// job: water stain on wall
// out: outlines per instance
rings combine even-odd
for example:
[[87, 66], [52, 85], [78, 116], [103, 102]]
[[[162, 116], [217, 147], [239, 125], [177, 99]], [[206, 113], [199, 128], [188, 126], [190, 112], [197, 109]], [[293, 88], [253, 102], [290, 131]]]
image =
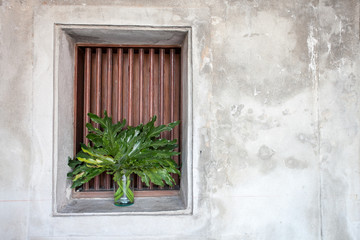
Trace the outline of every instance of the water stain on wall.
[[267, 146], [265, 145], [263, 145], [259, 148], [258, 153], [258, 157], [263, 160], [267, 160], [271, 159], [271, 158], [275, 153], [275, 151]]
[[285, 165], [287, 168], [296, 169], [304, 169], [308, 167], [308, 163], [305, 161], [299, 160], [293, 157], [290, 157], [284, 160]]

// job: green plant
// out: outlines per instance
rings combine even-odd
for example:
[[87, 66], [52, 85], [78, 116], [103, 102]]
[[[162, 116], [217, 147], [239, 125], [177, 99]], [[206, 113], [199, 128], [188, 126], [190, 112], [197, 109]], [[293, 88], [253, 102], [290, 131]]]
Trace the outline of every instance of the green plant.
[[113, 174], [113, 178], [119, 187], [114, 196], [116, 202], [123, 195], [133, 201], [134, 196], [129, 187], [130, 183], [129, 177], [132, 173], [137, 174], [148, 187], [150, 182], [160, 186], [164, 186], [164, 182], [172, 187], [176, 183], [170, 173], [181, 175], [178, 167], [172, 157], [181, 154], [174, 150], [177, 146], [177, 140], [160, 139], [160, 133], [166, 131], [170, 131], [180, 122], [178, 121], [165, 125], [155, 126], [156, 116], [153, 117], [149, 123], [136, 126], [129, 126], [125, 128], [126, 120], [113, 124], [111, 119], [105, 110], [103, 118], [91, 113], [88, 114], [91, 120], [100, 125], [100, 129], [95, 127], [90, 123], [85, 124], [89, 132], [87, 137], [91, 143], [87, 145], [81, 144], [81, 150], [74, 159], [68, 158], [68, 164], [72, 170], [68, 173], [68, 177], [72, 179], [73, 183], [71, 187], [76, 188], [89, 181], [101, 173]]

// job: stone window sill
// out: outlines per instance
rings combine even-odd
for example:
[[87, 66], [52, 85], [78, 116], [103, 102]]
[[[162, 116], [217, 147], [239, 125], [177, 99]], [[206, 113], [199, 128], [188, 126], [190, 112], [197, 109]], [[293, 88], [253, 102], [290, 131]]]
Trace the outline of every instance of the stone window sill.
[[113, 204], [113, 199], [108, 198], [108, 199], [101, 198], [97, 199], [73, 199], [69, 201], [67, 205], [60, 209], [54, 216], [75, 216], [104, 215], [181, 215], [192, 214], [185, 206], [180, 196], [171, 196], [169, 197], [143, 197], [135, 198], [135, 202], [133, 205], [125, 207], [118, 207]]

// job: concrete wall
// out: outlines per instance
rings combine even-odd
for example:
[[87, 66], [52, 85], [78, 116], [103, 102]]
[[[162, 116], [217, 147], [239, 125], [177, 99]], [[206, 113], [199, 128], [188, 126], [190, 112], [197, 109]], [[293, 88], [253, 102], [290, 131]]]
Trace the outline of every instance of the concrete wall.
[[[0, 179], [0, 234], [2, 239], [272, 239], [280, 240], [297, 239], [360, 239], [360, 225], [359, 92], [359, 1], [299, 0], [265, 1], [257, 0], [189, 1], [51, 0], [0, 0], [0, 154], [1, 158]], [[168, 216], [112, 216], [52, 217], [52, 192], [54, 59], [54, 23], [67, 24], [136, 25], [147, 26], [192, 26], [192, 31], [193, 113], [193, 215]]]

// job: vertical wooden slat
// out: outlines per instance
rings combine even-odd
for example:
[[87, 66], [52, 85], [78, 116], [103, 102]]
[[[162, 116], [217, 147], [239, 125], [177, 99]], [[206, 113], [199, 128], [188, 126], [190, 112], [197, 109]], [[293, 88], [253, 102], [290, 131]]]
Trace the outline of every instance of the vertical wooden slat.
[[88, 135], [88, 130], [85, 125], [86, 125], [87, 122], [89, 122], [89, 118], [87, 114], [90, 112], [90, 91], [91, 83], [90, 85], [91, 69], [91, 50], [90, 48], [86, 48], [85, 55], [85, 65], [84, 92], [84, 122], [83, 126], [84, 130], [83, 129], [84, 135], [84, 143], [87, 144], [88, 144], [89, 140], [86, 137], [87, 133]]
[[118, 121], [123, 119], [122, 103], [123, 93], [122, 95], [123, 89], [123, 83], [122, 85], [123, 79], [123, 50], [122, 48], [118, 48], [118, 77], [117, 102], [117, 117]]
[[[95, 110], [96, 108], [96, 112], [95, 114], [99, 116], [101, 115], [101, 102], [102, 104], [101, 97], [101, 90], [102, 64], [102, 49], [100, 48], [96, 48], [96, 85], [95, 96], [96, 100], [95, 105], [96, 105]], [[99, 190], [100, 186], [100, 177], [98, 176], [94, 178], [94, 188], [95, 190]], [[94, 125], [98, 128], [99, 127], [98, 124]]]
[[150, 57], [149, 50], [145, 49], [144, 48], [143, 67], [143, 84], [142, 89], [143, 87], [142, 94], [143, 92], [142, 103], [143, 112], [142, 115], [142, 119], [144, 123], [148, 122], [150, 118], [149, 117], [149, 86], [150, 80], [149, 82], [150, 76]]
[[[151, 48], [149, 52], [150, 54], [150, 65], [149, 90], [149, 120], [154, 114], [154, 72], [155, 50], [154, 48]], [[149, 189], [153, 189], [153, 184], [151, 181], [150, 184]]]
[[[101, 82], [101, 77], [102, 67], [101, 69], [102, 61], [102, 52], [101, 48], [97, 48], [96, 51], [96, 88], [95, 92], [96, 104], [95, 110], [96, 108], [96, 112], [95, 114], [100, 116], [101, 114], [101, 103], [102, 105], [101, 96]], [[98, 127], [98, 124], [96, 124], [96, 127]]]
[[143, 118], [144, 109], [143, 108], [143, 88], [144, 82], [143, 84], [144, 70], [144, 49], [140, 49], [139, 52], [139, 115], [140, 123], [143, 123], [144, 119]]
[[[171, 85], [170, 80], [171, 82], [170, 59], [170, 54], [166, 52], [165, 56], [163, 69], [164, 69], [163, 97], [163, 113], [162, 117], [163, 121], [163, 124], [167, 124], [170, 123], [171, 117], [171, 105], [170, 107], [171, 101], [171, 92], [170, 87]], [[172, 132], [166, 131], [165, 131], [162, 136], [163, 138], [170, 139], [171, 133]]]
[[129, 59], [128, 54], [129, 56], [127, 49], [123, 49], [123, 57], [122, 76], [122, 117], [127, 119], [127, 125], [128, 123], [128, 110], [129, 88], [128, 83], [130, 82], [128, 81], [129, 73], [128, 75], [129, 69]]
[[107, 86], [106, 105], [106, 109], [108, 113], [108, 116], [112, 116], [112, 78], [112, 50], [113, 49], [109, 48], [107, 50]]
[[158, 125], [159, 125], [161, 116], [160, 115], [160, 79], [159, 74], [160, 76], [159, 57], [159, 51], [156, 51], [155, 49], [155, 56], [153, 60], [154, 65], [153, 72], [154, 75], [153, 80], [153, 115], [156, 115], [158, 120], [157, 120], [155, 124]]
[[111, 75], [112, 81], [112, 89], [111, 93], [112, 97], [112, 105], [111, 103], [112, 115], [113, 123], [117, 123], [119, 121], [117, 117], [117, 98], [118, 80], [118, 60], [117, 51], [116, 49], [112, 49], [113, 53], [112, 54], [112, 77]]
[[[160, 49], [159, 52], [159, 99], [160, 103], [159, 116], [160, 123], [162, 126], [165, 122], [164, 121], [164, 102], [165, 104], [164, 94], [165, 68], [165, 49]], [[164, 133], [163, 131], [160, 135], [161, 139], [162, 138], [164, 137]]]
[[140, 76], [139, 55], [139, 51], [134, 50], [133, 58], [133, 62], [132, 73], [133, 71], [132, 80], [132, 101], [132, 125], [135, 126], [139, 124], [140, 123], [140, 119], [139, 117], [140, 113], [139, 109], [140, 105], [140, 100], [139, 102], [140, 96]]
[[92, 113], [96, 113], [96, 100], [97, 102], [96, 95], [96, 80], [97, 76], [96, 71], [96, 54], [94, 50], [95, 49], [92, 49], [91, 70], [91, 111]]
[[164, 71], [165, 51], [164, 49], [160, 49], [160, 53], [159, 56], [160, 60], [159, 64], [160, 74], [160, 124], [164, 124]]
[[[90, 91], [91, 86], [90, 82], [91, 78], [91, 50], [90, 48], [86, 48], [85, 53], [85, 69], [84, 88], [84, 115], [83, 120], [84, 118], [83, 129], [84, 136], [83, 137], [83, 141], [86, 146], [89, 142], [89, 140], [85, 137], [88, 133], [88, 129], [86, 127], [86, 123], [89, 122], [89, 118], [87, 114], [90, 112], [90, 95], [91, 89]], [[89, 188], [89, 183], [85, 183], [84, 186], [84, 190], [88, 190]]]
[[[143, 106], [143, 96], [144, 74], [144, 49], [139, 49], [139, 61], [138, 65], [139, 73], [138, 77], [139, 81], [138, 86], [138, 94], [139, 100], [138, 98], [139, 104], [138, 111], [139, 117], [138, 121], [134, 124], [138, 124], [143, 122], [144, 121], [143, 116], [144, 111]], [[140, 177], [136, 176], [137, 189], [142, 189], [142, 183]]]
[[[106, 51], [105, 49], [105, 54], [102, 54], [101, 59], [101, 116], [104, 117], [104, 110], [107, 110], [107, 84], [108, 86], [107, 79], [107, 56]], [[102, 48], [102, 53], [104, 53], [103, 49]]]
[[[143, 80], [144, 74], [144, 49], [139, 49], [139, 86], [139, 109], [139, 123], [143, 123], [144, 119], [143, 112], [144, 114], [143, 103], [143, 97], [144, 91], [143, 93], [143, 88], [144, 82], [143, 84], [144, 78]], [[137, 176], [136, 178], [137, 184], [137, 189], [141, 190], [142, 189], [142, 185], [141, 178]]]
[[[96, 113], [96, 72], [96, 50], [95, 48], [91, 48], [91, 71], [91, 97], [90, 102], [91, 108], [91, 113]], [[95, 179], [93, 179], [89, 181], [89, 189], [90, 191], [94, 190], [94, 183]], [[93, 124], [92, 122], [93, 126], [95, 126], [94, 122]]]
[[133, 117], [132, 115], [133, 111], [132, 107], [133, 97], [133, 67], [134, 49], [132, 48], [130, 48], [128, 54], [128, 59], [129, 63], [128, 68], [128, 117], [128, 124], [131, 125], [133, 124]]
[[149, 88], [149, 120], [154, 114], [154, 77], [154, 59], [155, 51], [152, 47], [152, 49], [150, 49], [150, 71]]
[[[112, 49], [110, 48], [108, 48], [106, 58], [107, 56], [107, 79], [106, 100], [106, 109], [108, 113], [108, 116], [112, 116], [112, 72]], [[108, 190], [111, 188], [111, 179], [109, 174], [105, 174], [105, 189]]]
[[[170, 90], [171, 94], [170, 109], [170, 122], [173, 122], [174, 120], [174, 111], [175, 93], [175, 55], [175, 51], [176, 50], [172, 49], [170, 51]], [[172, 130], [172, 137], [171, 137], [173, 140], [174, 135]]]

